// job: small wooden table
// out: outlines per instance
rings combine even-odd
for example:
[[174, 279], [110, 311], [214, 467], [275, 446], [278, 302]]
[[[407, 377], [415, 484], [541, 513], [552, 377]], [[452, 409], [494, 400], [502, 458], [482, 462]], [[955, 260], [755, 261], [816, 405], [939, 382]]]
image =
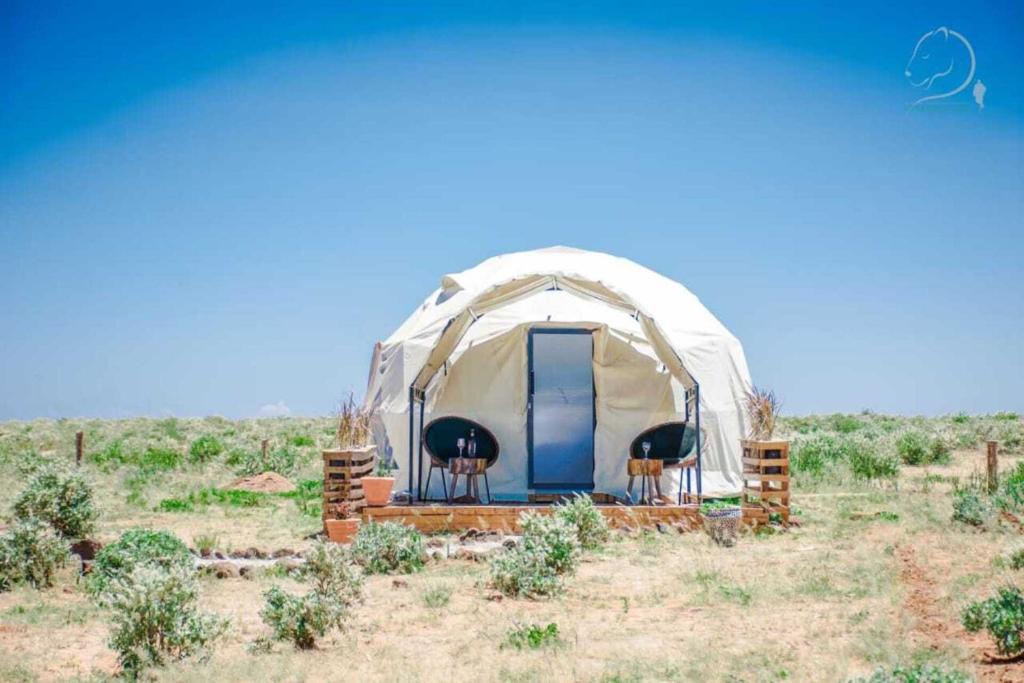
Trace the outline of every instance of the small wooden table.
[[[661, 499], [660, 478], [663, 472], [663, 461], [659, 459], [638, 459], [630, 458], [627, 463], [627, 471], [629, 476], [627, 488], [627, 499], [632, 503], [632, 491], [636, 476], [641, 476], [641, 491], [639, 504], [655, 505]], [[652, 497], [652, 493], [657, 495]]]
[[451, 458], [448, 463], [450, 473], [452, 478], [448, 499], [449, 505], [454, 501], [457, 483], [460, 475], [464, 475], [466, 479], [466, 497], [474, 499], [477, 503], [481, 503], [479, 488], [478, 476], [483, 474], [488, 505], [491, 501], [486, 471], [488, 462], [486, 458]]

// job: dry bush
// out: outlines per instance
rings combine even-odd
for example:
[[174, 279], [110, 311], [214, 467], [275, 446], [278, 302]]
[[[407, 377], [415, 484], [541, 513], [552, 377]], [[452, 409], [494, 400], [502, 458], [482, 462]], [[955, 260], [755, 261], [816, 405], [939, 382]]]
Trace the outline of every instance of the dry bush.
[[337, 439], [340, 448], [355, 448], [369, 445], [371, 433], [371, 413], [357, 406], [351, 393], [348, 398], [342, 401], [337, 424]]
[[745, 405], [750, 423], [750, 435], [752, 439], [765, 440], [771, 439], [776, 429], [781, 403], [772, 391], [756, 387], [752, 387], [745, 397]]

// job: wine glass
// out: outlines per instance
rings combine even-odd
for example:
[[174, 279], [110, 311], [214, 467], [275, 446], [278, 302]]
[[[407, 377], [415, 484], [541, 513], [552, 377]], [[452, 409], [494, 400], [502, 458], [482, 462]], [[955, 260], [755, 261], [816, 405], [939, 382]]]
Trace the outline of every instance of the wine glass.
[[649, 454], [651, 447], [651, 442], [645, 440], [642, 444], [642, 448], [644, 455], [645, 460], [649, 458]]
[[459, 453], [459, 458], [463, 458], [463, 451], [466, 445], [466, 439], [461, 437], [458, 438], [456, 443]]

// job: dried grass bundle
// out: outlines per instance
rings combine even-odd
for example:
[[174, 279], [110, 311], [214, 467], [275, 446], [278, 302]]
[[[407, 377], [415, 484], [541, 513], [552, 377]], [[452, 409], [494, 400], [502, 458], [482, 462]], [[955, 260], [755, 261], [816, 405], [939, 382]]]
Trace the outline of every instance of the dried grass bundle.
[[774, 432], [781, 407], [781, 403], [772, 391], [756, 387], [746, 394], [746, 408], [750, 423], [750, 438], [757, 440], [770, 440]]
[[370, 426], [371, 416], [370, 412], [363, 409], [355, 404], [354, 397], [350, 394], [348, 398], [342, 401], [339, 413], [337, 432], [339, 447], [344, 448], [358, 448], [370, 444], [371, 430]]

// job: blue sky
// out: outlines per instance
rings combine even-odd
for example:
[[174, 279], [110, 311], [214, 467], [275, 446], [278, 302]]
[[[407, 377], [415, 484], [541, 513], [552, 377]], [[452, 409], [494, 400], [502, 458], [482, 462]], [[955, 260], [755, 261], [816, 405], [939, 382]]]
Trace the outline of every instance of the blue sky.
[[[214, 11], [200, 3], [6, 3], [0, 16], [0, 419], [67, 416], [204, 415], [250, 416], [279, 401], [294, 414], [325, 414], [349, 391], [361, 394], [373, 342], [387, 336], [447, 272], [464, 269], [493, 254], [561, 243], [632, 258], [686, 284], [742, 339], [755, 381], [781, 393], [787, 413], [875, 410], [905, 413], [1024, 411], [1024, 4], [862, 3], [613, 4], [427, 3], [224, 4]], [[920, 96], [903, 72], [920, 36], [944, 25], [968, 38], [986, 91], [982, 110], [967, 91], [933, 106], [909, 107]]]

